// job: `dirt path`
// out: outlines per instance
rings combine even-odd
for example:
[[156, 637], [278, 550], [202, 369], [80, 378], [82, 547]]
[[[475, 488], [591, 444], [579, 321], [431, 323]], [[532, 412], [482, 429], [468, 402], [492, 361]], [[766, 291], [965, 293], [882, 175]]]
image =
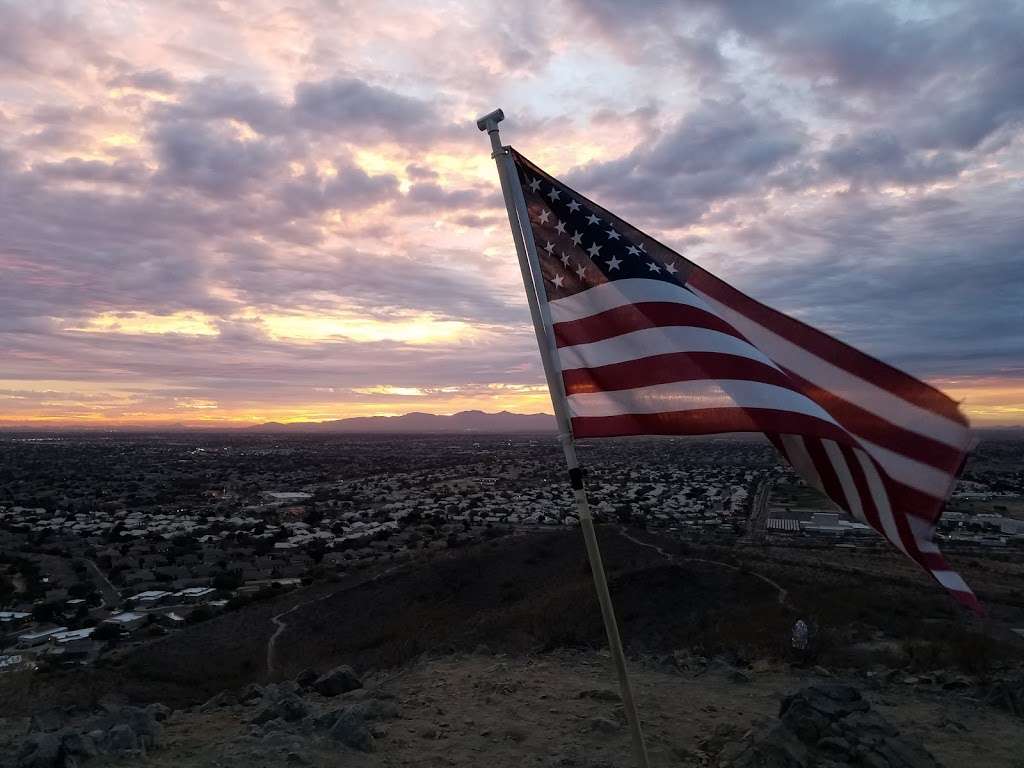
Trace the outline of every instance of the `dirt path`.
[[[619, 532], [626, 539], [640, 546], [653, 550], [670, 562], [693, 562], [711, 564], [740, 572], [741, 567], [721, 561], [692, 557], [678, 557], [667, 552], [661, 547], [655, 544], [643, 541], [630, 534], [624, 527], [620, 527]], [[776, 590], [779, 604], [788, 608], [794, 608], [788, 601], [788, 591], [777, 582], [769, 577], [750, 571], [749, 575], [762, 581]]]
[[277, 642], [288, 626], [285, 617], [294, 612], [309, 605], [329, 599], [348, 591], [382, 579], [398, 570], [403, 565], [397, 565], [375, 574], [346, 585], [339, 589], [296, 604], [286, 610], [271, 617], [271, 622], [276, 628], [268, 640], [266, 651], [266, 666], [268, 678], [272, 676], [276, 670], [275, 658]]

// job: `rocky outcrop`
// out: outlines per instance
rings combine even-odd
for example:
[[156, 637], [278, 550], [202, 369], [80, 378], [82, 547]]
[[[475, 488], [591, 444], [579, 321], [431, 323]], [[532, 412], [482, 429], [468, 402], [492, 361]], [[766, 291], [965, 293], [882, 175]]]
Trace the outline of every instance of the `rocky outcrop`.
[[780, 708], [779, 721], [766, 729], [750, 733], [742, 741], [731, 744], [720, 752], [718, 765], [722, 768], [809, 768], [852, 764], [876, 768], [939, 768], [939, 763], [924, 747], [900, 735], [898, 731], [873, 709], [856, 688], [838, 684], [811, 685], [784, 699]]
[[84, 762], [100, 754], [109, 754], [121, 757], [142, 757], [150, 750], [159, 748], [162, 727], [157, 719], [165, 719], [170, 716], [170, 709], [157, 703], [144, 708], [104, 702], [98, 712], [72, 726], [69, 719], [62, 713], [44, 713], [31, 719], [29, 734], [23, 742], [17, 757], [17, 768], [77, 768]]
[[344, 665], [335, 668], [318, 678], [312, 683], [311, 688], [322, 696], [329, 697], [337, 696], [362, 687], [362, 682], [350, 666]]

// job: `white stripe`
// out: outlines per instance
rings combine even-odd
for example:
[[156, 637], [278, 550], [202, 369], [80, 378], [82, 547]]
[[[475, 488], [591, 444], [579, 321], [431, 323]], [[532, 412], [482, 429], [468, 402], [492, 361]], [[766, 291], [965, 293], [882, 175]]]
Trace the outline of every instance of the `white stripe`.
[[934, 543], [933, 539], [934, 531], [934, 526], [915, 515], [907, 515], [906, 518], [908, 522], [917, 547], [921, 552], [932, 553], [939, 553], [939, 549]]
[[864, 472], [879, 519], [883, 529], [883, 533], [888, 540], [906, 555], [907, 551], [903, 543], [894, 519], [887, 492], [883, 482], [871, 458], [863, 451], [854, 449], [855, 454]]
[[891, 478], [919, 491], [941, 500], [948, 496], [953, 479], [948, 473], [882, 447], [859, 437], [858, 442], [884, 469]]
[[805, 481], [827, 496], [826, 491], [811, 457], [805, 445], [805, 438], [798, 435], [782, 434], [781, 438], [789, 461]]
[[594, 417], [633, 414], [642, 414], [731, 407], [762, 408], [793, 412], [816, 417], [833, 424], [833, 419], [815, 403], [797, 392], [773, 385], [746, 380], [698, 380], [662, 384], [617, 391], [579, 393], [567, 397], [572, 417]]
[[941, 585], [951, 590], [971, 593], [970, 589], [960, 575], [955, 572], [946, 570], [948, 571], [931, 571], [932, 574]]
[[832, 364], [778, 335], [742, 314], [698, 291], [693, 291], [707, 302], [714, 312], [732, 325], [754, 344], [778, 363], [811, 382], [851, 403], [871, 412], [894, 424], [934, 439], [961, 450], [966, 448], [970, 440], [969, 430], [964, 426], [905, 400]]
[[677, 285], [661, 281], [641, 278], [630, 278], [604, 283], [570, 296], [549, 302], [553, 323], [573, 321], [621, 306], [643, 302], [667, 302], [684, 304], [711, 311], [706, 305], [691, 292]]
[[833, 440], [821, 440], [823, 447], [837, 475], [843, 492], [849, 506], [849, 510], [858, 521], [867, 523], [860, 497], [853, 478], [844, 456], [838, 445]]
[[753, 346], [743, 340], [722, 332], [703, 328], [686, 326], [672, 326], [640, 329], [602, 340], [558, 349], [560, 365], [563, 371], [579, 368], [590, 368], [633, 360], [663, 354], [702, 352], [715, 352], [734, 355], [758, 361], [775, 368], [774, 364], [762, 353]]

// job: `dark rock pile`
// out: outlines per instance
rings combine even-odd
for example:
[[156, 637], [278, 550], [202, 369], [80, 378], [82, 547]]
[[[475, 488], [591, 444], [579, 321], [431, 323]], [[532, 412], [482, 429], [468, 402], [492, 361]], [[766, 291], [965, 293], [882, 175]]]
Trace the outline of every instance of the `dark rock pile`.
[[28, 734], [23, 742], [17, 757], [17, 768], [76, 768], [89, 759], [102, 753], [123, 757], [144, 757], [149, 751], [159, 747], [162, 727], [159, 723], [170, 715], [170, 709], [161, 704], [154, 704], [144, 708], [120, 704], [105, 703], [95, 712], [85, 714], [56, 709], [40, 713], [32, 718]]
[[719, 768], [828, 768], [851, 765], [873, 768], [939, 768], [939, 763], [924, 747], [900, 735], [894, 727], [872, 708], [856, 688], [838, 684], [811, 685], [784, 699], [780, 709], [779, 721], [766, 729], [750, 733], [742, 740], [726, 747], [719, 756]]

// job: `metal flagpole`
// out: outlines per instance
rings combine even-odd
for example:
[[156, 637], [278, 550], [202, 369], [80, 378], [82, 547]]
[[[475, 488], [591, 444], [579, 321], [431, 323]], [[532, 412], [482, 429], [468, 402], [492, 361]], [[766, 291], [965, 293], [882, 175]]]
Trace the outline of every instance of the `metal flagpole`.
[[529, 215], [510, 152], [501, 145], [498, 124], [505, 116], [500, 108], [477, 120], [478, 129], [488, 133], [497, 167], [531, 315], [565, 457], [596, 590], [612, 657], [615, 665], [626, 715], [630, 726], [634, 751], [639, 768], [650, 768], [641, 726], [626, 667], [624, 654], [587, 496], [573, 438], [563, 381], [555, 362], [557, 353], [548, 305], [539, 299], [543, 294], [543, 279], [534, 241], [525, 235], [529, 226]]

